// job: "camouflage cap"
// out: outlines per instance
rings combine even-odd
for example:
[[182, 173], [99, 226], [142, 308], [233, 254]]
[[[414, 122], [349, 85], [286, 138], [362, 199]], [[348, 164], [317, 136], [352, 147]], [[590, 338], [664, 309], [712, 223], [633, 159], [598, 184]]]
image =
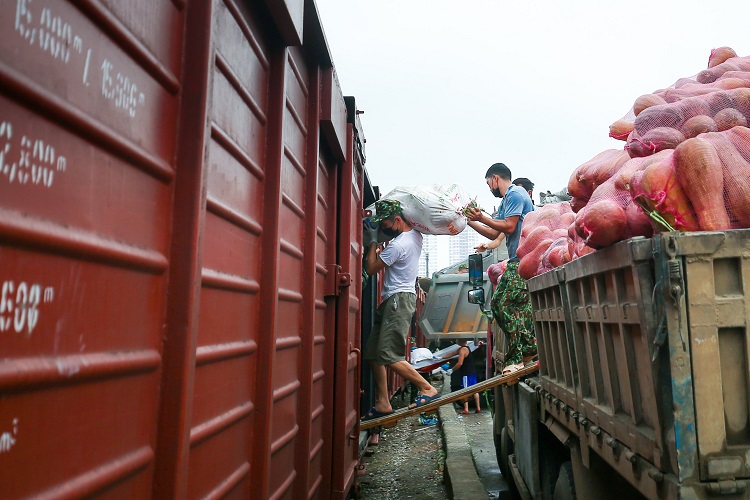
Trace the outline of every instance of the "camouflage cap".
[[383, 199], [377, 201], [375, 204], [375, 214], [371, 218], [371, 222], [378, 223], [394, 215], [401, 215], [403, 212], [399, 201]]

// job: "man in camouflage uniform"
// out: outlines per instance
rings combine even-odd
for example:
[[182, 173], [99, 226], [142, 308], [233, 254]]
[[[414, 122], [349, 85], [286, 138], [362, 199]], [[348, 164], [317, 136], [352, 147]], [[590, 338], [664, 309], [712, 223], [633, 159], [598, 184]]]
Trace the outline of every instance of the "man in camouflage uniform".
[[523, 363], [537, 354], [537, 347], [532, 318], [530, 298], [526, 282], [518, 273], [519, 260], [516, 254], [524, 217], [535, 208], [527, 191], [511, 182], [511, 172], [503, 163], [496, 163], [489, 168], [485, 176], [485, 180], [493, 195], [503, 199], [495, 218], [487, 217], [480, 209], [472, 209], [468, 215], [469, 225], [478, 232], [493, 241], [500, 233], [504, 233], [509, 257], [507, 267], [499, 281], [492, 298], [491, 309], [495, 320], [506, 335], [507, 347], [504, 356], [504, 374], [511, 373], [523, 367]]

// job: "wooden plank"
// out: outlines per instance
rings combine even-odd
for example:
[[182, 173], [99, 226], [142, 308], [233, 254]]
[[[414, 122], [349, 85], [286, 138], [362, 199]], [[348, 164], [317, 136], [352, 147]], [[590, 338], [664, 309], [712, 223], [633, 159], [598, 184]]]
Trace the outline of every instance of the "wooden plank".
[[494, 387], [515, 382], [524, 377], [539, 370], [539, 363], [538, 361], [532, 365], [527, 366], [511, 374], [504, 376], [499, 375], [478, 383], [467, 388], [452, 392], [422, 406], [410, 409], [404, 408], [386, 416], [378, 418], [360, 422], [360, 431], [379, 426], [391, 427], [403, 418], [436, 409], [443, 405], [452, 403], [461, 399]]

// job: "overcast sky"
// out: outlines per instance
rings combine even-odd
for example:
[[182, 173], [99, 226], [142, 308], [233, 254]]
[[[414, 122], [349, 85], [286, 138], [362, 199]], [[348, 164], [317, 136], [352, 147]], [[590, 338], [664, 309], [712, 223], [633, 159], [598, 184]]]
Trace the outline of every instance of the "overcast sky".
[[484, 183], [483, 176], [490, 164], [503, 161], [516, 177], [529, 177], [536, 185], [534, 200], [539, 192], [563, 190], [576, 167], [606, 149], [621, 148], [625, 143], [608, 137], [609, 125], [626, 114], [638, 96], [673, 84], [678, 78], [693, 76], [706, 67], [711, 48], [730, 45], [740, 56], [750, 56], [750, 0], [697, 1], [693, 0], [562, 1], [440, 0], [316, 0], [344, 95], [355, 96], [366, 139], [367, 168], [372, 181], [385, 194], [396, 186], [459, 182], [488, 210], [497, 204]]

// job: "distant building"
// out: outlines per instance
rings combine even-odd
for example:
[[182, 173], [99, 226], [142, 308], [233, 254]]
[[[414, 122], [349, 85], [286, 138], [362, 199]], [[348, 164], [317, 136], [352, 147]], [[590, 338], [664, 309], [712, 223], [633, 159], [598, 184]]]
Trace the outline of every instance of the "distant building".
[[451, 237], [425, 234], [423, 240], [423, 244], [422, 251], [419, 262], [419, 277], [431, 277], [433, 273], [449, 265], [447, 242], [443, 239]]
[[455, 236], [448, 237], [449, 253], [449, 266], [467, 260], [469, 254], [475, 253], [475, 248], [480, 242], [489, 241], [470, 227], [468, 227], [459, 234]]
[[424, 235], [422, 252], [419, 263], [419, 276], [424, 277], [431, 277], [433, 273], [452, 265], [467, 260], [469, 254], [475, 252], [474, 247], [480, 243], [488, 240], [469, 227], [456, 236], [436, 235]]

